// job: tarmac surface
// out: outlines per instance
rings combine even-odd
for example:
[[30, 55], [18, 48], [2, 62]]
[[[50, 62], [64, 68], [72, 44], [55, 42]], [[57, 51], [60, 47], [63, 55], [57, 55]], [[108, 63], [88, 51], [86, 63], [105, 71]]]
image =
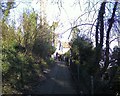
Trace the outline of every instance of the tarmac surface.
[[51, 69], [48, 75], [48, 78], [43, 82], [41, 83], [43, 84], [38, 84], [35, 89], [34, 92], [34, 94], [77, 94], [74, 87], [73, 88], [73, 83], [70, 72], [67, 66], [64, 62], [57, 61], [56, 65]]

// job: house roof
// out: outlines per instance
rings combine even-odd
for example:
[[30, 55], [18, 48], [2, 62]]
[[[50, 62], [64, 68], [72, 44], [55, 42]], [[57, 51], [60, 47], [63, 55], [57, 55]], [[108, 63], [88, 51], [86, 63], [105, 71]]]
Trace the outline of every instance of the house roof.
[[65, 48], [70, 48], [69, 42], [61, 42], [64, 49]]

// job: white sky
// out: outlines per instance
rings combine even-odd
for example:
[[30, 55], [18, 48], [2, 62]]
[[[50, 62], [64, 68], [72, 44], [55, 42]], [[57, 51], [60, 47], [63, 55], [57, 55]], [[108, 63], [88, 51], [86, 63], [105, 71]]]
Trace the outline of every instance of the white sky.
[[[61, 14], [60, 11], [57, 5], [54, 4], [54, 5], [50, 2], [53, 0], [48, 0], [48, 3], [46, 7], [47, 20], [49, 23], [51, 25], [53, 21], [59, 21], [59, 23], [60, 27], [56, 29], [56, 33], [60, 33], [65, 31], [69, 28], [71, 27], [70, 22], [72, 23], [78, 16], [83, 13], [82, 11], [80, 12], [78, 4], [77, 6], [73, 5], [74, 0], [64, 0], [63, 8], [61, 8]], [[25, 9], [29, 9], [30, 10], [31, 8], [35, 8], [33, 9], [37, 12], [35, 13], [39, 13], [40, 9], [40, 4], [38, 2], [39, 0], [15, 0], [19, 5], [18, 4], [17, 8], [11, 10], [10, 15], [11, 16], [10, 19], [14, 21], [14, 20], [16, 21], [17, 19], [17, 22], [19, 22], [21, 21], [21, 17], [24, 10], [25, 12]], [[69, 40], [66, 37], [66, 35], [70, 35], [68, 33], [64, 33], [66, 34], [63, 36], [64, 39]], [[15, 25], [18, 26], [19, 26], [19, 23], [18, 23]], [[27, 3], [27, 2], [31, 2], [32, 3]], [[65, 35], [65, 38], [64, 37]]]
[[[75, 22], [75, 26], [77, 24], [81, 24], [90, 22], [94, 23], [92, 22], [96, 19], [91, 19], [94, 17], [92, 17], [95, 12], [96, 9], [97, 10], [98, 10], [100, 6], [100, 3], [97, 3], [94, 10], [93, 8], [92, 7], [92, 3], [91, 3], [89, 7], [87, 7], [88, 5], [89, 4], [85, 2], [89, 0], [80, 0], [80, 4], [82, 6], [79, 6], [78, 2], [79, 0], [61, 0], [64, 2], [62, 6], [64, 7], [62, 8], [61, 9], [61, 13], [60, 11], [57, 4], [52, 4], [51, 1], [53, 0], [48, 0], [48, 2], [46, 6], [46, 12], [47, 20], [49, 24], [50, 25], [51, 25], [53, 21], [59, 21], [59, 26], [56, 30], [56, 33], [62, 33], [64, 32], [71, 27], [70, 23], [71, 23], [73, 27], [73, 23], [76, 19], [87, 11], [88, 12], [87, 9], [89, 9], [89, 11], [94, 11], [90, 13], [88, 18], [88, 13], [84, 15], [81, 18], [81, 20], [77, 20], [79, 21]], [[26, 11], [26, 9], [32, 10], [33, 7], [36, 13], [38, 13], [40, 12], [40, 5], [38, 1], [40, 0], [15, 0], [19, 5], [17, 7], [17, 8], [11, 10], [10, 13], [10, 18], [8, 19], [15, 21], [13, 20], [17, 21], [16, 26], [20, 26], [19, 25], [22, 19], [22, 15], [23, 11]], [[70, 33], [70, 30], [66, 32], [62, 37], [61, 39], [60, 37], [61, 42], [62, 40], [64, 41], [68, 41], [68, 37]], [[88, 27], [90, 26], [83, 26], [85, 27], [80, 27], [83, 28], [85, 30], [86, 30], [92, 26]], [[91, 2], [96, 2], [99, 0], [91, 0]], [[94, 18], [97, 18], [98, 11], [96, 11], [97, 12]], [[117, 43], [116, 44], [114, 43], [113, 45], [116, 45]], [[83, 34], [85, 33], [84, 31]], [[29, 12], [28, 10], [27, 12]], [[95, 30], [94, 28], [93, 30]]]

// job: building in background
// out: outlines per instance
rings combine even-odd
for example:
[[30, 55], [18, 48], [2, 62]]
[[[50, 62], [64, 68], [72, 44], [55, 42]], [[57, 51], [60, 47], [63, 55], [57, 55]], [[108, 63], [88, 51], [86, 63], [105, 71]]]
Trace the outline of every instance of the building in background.
[[70, 50], [70, 47], [69, 42], [61, 41], [59, 41], [56, 52], [54, 53], [58, 52], [57, 53], [61, 55], [64, 54]]

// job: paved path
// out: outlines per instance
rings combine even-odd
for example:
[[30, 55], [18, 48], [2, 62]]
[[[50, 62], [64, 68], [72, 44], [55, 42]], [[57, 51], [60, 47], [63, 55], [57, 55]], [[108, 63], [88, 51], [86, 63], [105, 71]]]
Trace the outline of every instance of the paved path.
[[34, 92], [34, 94], [76, 94], [76, 92], [73, 87], [72, 85], [70, 72], [69, 71], [65, 63], [61, 62], [58, 61], [57, 63], [52, 69], [49, 74], [49, 78], [45, 80], [42, 84], [38, 84], [35, 89]]

